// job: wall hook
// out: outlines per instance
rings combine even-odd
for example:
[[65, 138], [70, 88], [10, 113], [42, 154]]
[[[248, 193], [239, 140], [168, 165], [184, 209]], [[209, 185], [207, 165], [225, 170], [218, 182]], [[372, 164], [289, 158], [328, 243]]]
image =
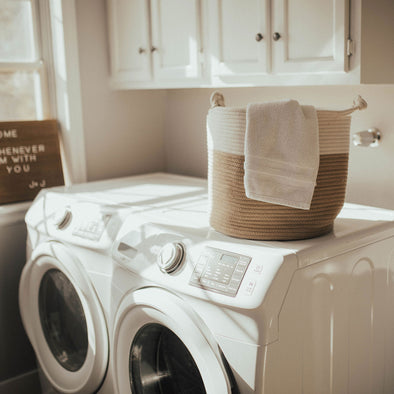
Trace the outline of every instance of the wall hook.
[[375, 147], [379, 145], [381, 140], [382, 136], [381, 132], [377, 129], [376, 128], [372, 128], [365, 131], [361, 131], [354, 134], [353, 135], [353, 143], [355, 146], [368, 147]]

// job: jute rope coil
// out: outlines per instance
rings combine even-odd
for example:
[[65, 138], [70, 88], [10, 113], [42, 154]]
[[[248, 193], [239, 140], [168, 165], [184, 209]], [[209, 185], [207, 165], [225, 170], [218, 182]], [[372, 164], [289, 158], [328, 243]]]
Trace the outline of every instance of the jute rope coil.
[[351, 108], [340, 111], [317, 110], [319, 130], [320, 160], [318, 175], [310, 210], [302, 210], [253, 200], [246, 197], [244, 187], [244, 140], [246, 124], [246, 108], [225, 107], [223, 94], [215, 91], [211, 97], [211, 106], [207, 118], [208, 146], [208, 178], [210, 206], [210, 225], [219, 232], [235, 237], [258, 240], [291, 240], [309, 238], [325, 234], [332, 230], [334, 220], [343, 206], [346, 189], [348, 166], [349, 138], [351, 115], [354, 111], [366, 108], [368, 104], [359, 96], [355, 99]]

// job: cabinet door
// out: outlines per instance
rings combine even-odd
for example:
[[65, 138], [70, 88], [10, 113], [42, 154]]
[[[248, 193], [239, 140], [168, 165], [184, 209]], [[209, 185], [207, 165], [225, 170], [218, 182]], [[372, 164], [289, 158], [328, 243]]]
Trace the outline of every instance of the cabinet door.
[[[345, 47], [347, 27], [347, 0], [274, 0], [273, 5], [272, 43], [273, 63], [273, 73], [299, 73], [332, 72], [347, 71], [347, 58], [345, 54]], [[280, 37], [273, 38], [278, 33]]]
[[268, 35], [269, 31], [269, 22], [267, 18], [267, 2], [263, 0], [209, 0], [209, 11], [210, 41], [212, 56], [212, 71], [214, 75], [223, 76], [233, 76], [256, 74], [261, 74], [269, 71], [269, 65], [267, 61], [270, 42]]
[[112, 78], [116, 84], [128, 81], [149, 81], [152, 77], [150, 58], [149, 31], [149, 15], [148, 2], [145, 0], [109, 0], [108, 4], [111, 59], [111, 68]]
[[154, 73], [156, 81], [171, 80], [177, 80], [177, 81], [197, 79], [201, 77], [202, 44], [201, 37], [201, 15], [200, 0], [151, 0], [152, 28], [152, 50]]

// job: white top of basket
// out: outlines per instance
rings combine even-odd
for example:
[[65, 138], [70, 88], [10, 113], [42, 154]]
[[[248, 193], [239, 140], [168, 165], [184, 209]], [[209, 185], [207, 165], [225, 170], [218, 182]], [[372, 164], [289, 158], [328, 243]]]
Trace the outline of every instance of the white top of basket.
[[[208, 147], [209, 150], [216, 150], [237, 155], [244, 155], [244, 144], [246, 125], [246, 107], [225, 107], [224, 97], [221, 93], [216, 91], [211, 96], [211, 108], [208, 113], [207, 119]], [[367, 103], [361, 96], [357, 96], [351, 108], [342, 111], [324, 110], [317, 109], [319, 128], [319, 146], [321, 155], [330, 154], [345, 154], [349, 152], [349, 138], [351, 117], [349, 115], [357, 110], [362, 110], [367, 107]]]

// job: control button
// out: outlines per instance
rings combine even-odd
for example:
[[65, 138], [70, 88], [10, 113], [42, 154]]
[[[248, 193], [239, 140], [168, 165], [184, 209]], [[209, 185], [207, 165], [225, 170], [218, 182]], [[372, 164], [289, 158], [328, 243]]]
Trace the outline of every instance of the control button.
[[215, 288], [220, 291], [226, 293], [227, 289], [227, 286], [223, 284], [217, 283], [219, 284], [216, 284]]
[[240, 280], [231, 280], [231, 281], [228, 286], [229, 289], [232, 290], [238, 290], [240, 284]]
[[201, 276], [203, 272], [205, 265], [198, 262], [194, 269], [193, 273], [193, 277], [199, 279]]
[[56, 212], [52, 218], [53, 224], [60, 230], [64, 229], [70, 222], [72, 218], [72, 212], [70, 208], [66, 207]]
[[245, 270], [247, 267], [249, 263], [249, 262], [244, 261], [240, 261], [237, 265], [237, 269], [240, 269]]
[[234, 280], [237, 280], [238, 282], [243, 278], [244, 272], [242, 271], [238, 271], [236, 270], [232, 276], [233, 281]]
[[237, 294], [238, 289], [227, 289], [226, 294], [233, 297]]
[[246, 283], [244, 291], [244, 294], [249, 296], [252, 295], [256, 285], [256, 281], [252, 279], [253, 280], [250, 280]]
[[157, 263], [161, 271], [167, 273], [171, 273], [175, 271], [181, 264], [183, 260], [184, 256], [184, 248], [182, 244], [178, 242], [172, 242], [174, 243], [169, 243], [163, 246], [158, 255]]
[[203, 270], [204, 270], [205, 264], [198, 263], [195, 267], [194, 272], [197, 273], [202, 274]]
[[257, 274], [261, 274], [261, 273], [263, 270], [263, 264], [256, 264], [253, 269], [253, 272]]
[[213, 287], [215, 286], [215, 282], [212, 281], [208, 279], [202, 278], [200, 281], [202, 285], [209, 287]]

